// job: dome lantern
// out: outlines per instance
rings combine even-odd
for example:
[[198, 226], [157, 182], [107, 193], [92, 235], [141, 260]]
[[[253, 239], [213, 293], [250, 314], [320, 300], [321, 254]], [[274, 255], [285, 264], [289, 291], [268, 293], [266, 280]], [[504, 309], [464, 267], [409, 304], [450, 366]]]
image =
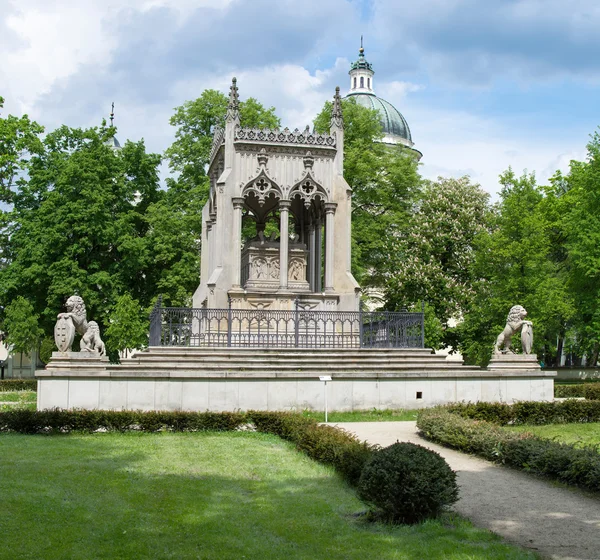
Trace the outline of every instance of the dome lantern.
[[352, 63], [349, 71], [350, 79], [350, 89], [346, 97], [355, 99], [358, 104], [372, 110], [377, 110], [382, 128], [383, 135], [382, 142], [389, 145], [400, 145], [406, 147], [418, 160], [423, 156], [414, 146], [411, 133], [407, 122], [403, 115], [389, 102], [374, 95], [373, 80], [374, 71], [372, 65], [366, 60], [361, 35], [361, 45], [358, 60]]
[[359, 50], [359, 57], [357, 61], [351, 64], [351, 68], [349, 72], [350, 78], [350, 93], [373, 93], [373, 78], [374, 72], [371, 64], [367, 62], [364, 53], [363, 40], [361, 35], [361, 46]]

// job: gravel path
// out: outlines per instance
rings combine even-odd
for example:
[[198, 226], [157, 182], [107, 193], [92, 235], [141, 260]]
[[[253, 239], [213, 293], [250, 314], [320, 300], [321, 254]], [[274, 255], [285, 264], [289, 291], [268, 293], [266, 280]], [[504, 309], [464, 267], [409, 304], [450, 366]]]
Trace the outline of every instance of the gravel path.
[[434, 450], [441, 454], [456, 472], [460, 489], [460, 498], [455, 507], [456, 511], [471, 520], [475, 525], [486, 528], [500, 535], [507, 540], [537, 552], [544, 557], [563, 560], [600, 560], [600, 499], [572, 489], [560, 487], [522, 472], [495, 465], [487, 461], [434, 444], [418, 436], [415, 422], [354, 422], [333, 424], [355, 433], [360, 439], [386, 446], [398, 441], [414, 442]]

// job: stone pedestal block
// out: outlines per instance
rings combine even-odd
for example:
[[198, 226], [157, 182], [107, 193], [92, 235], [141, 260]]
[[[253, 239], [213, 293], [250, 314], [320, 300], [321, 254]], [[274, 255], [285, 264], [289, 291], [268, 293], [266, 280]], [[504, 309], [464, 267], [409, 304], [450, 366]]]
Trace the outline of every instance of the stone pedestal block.
[[505, 354], [495, 354], [492, 358], [487, 369], [490, 371], [504, 371], [508, 370], [527, 371], [539, 371], [541, 368], [537, 360], [537, 356], [534, 354], [514, 354], [509, 353]]

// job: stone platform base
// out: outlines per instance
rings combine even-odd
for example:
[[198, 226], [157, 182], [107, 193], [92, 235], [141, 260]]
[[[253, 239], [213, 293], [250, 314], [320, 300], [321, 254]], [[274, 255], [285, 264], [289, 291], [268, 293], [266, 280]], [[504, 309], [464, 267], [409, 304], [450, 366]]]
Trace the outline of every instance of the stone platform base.
[[[52, 360], [45, 370], [38, 370], [38, 410], [52, 407], [121, 410], [186, 410], [203, 411], [323, 409], [326, 389], [329, 410], [344, 411], [371, 409], [413, 409], [461, 401], [514, 402], [520, 400], [552, 401], [555, 372], [509, 369], [490, 371], [449, 362], [427, 350], [354, 350], [350, 349], [290, 350], [170, 348], [151, 348], [118, 365], [107, 364], [86, 368], [78, 358], [72, 365], [68, 359]], [[327, 385], [318, 378], [323, 375], [332, 376]]]
[[492, 371], [516, 370], [521, 371], [540, 371], [541, 367], [537, 360], [537, 356], [534, 354], [516, 354], [508, 353], [506, 354], [495, 354], [492, 358], [487, 369]]

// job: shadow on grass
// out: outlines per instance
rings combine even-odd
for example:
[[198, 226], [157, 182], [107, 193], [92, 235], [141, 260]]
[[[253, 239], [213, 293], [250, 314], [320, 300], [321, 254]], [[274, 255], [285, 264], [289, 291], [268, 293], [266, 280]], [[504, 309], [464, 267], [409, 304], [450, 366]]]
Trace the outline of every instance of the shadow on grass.
[[0, 436], [0, 493], [3, 505], [0, 528], [4, 544], [0, 549], [0, 558], [64, 559], [69, 558], [116, 558], [289, 559], [437, 559], [532, 558], [499, 543], [497, 538], [453, 517], [412, 527], [393, 527], [363, 522], [354, 515], [364, 509], [353, 493], [332, 471], [307, 459], [276, 438], [259, 434], [100, 434], [89, 436]]

